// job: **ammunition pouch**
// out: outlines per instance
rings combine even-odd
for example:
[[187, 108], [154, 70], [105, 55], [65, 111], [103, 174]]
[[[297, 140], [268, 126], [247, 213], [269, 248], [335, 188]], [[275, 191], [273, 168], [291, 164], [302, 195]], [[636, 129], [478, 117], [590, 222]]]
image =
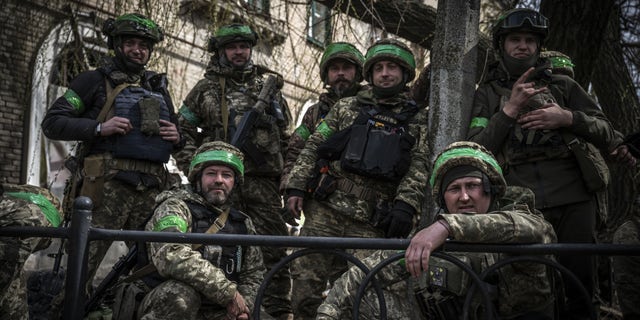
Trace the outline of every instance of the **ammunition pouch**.
[[610, 179], [610, 173], [607, 165], [599, 150], [592, 144], [580, 138], [565, 133], [563, 136], [569, 149], [573, 152], [582, 173], [583, 180], [586, 187], [589, 192], [596, 192], [604, 189], [609, 185]]
[[381, 179], [389, 181], [397, 181], [403, 177], [408, 170], [411, 159], [411, 150], [415, 142], [415, 138], [413, 137], [401, 127], [393, 128], [390, 131], [387, 127], [379, 128], [369, 124], [356, 124], [352, 125], [348, 142], [342, 156], [341, 162], [341, 166], [344, 170], [364, 176], [376, 179]]
[[93, 202], [94, 208], [101, 206], [103, 195], [103, 189], [105, 181], [106, 170], [106, 166], [105, 158], [101, 155], [93, 155], [85, 157], [82, 172], [83, 179], [82, 180], [82, 184], [79, 195], [89, 197]]
[[[469, 274], [452, 262], [436, 257], [429, 258], [429, 268], [428, 272], [424, 272], [420, 278], [414, 284], [414, 292], [422, 311], [427, 319], [457, 319], [461, 318], [464, 301], [471, 285], [471, 279]], [[476, 294], [472, 299], [469, 311], [470, 319], [477, 319], [479, 315], [483, 314], [484, 309], [483, 302], [477, 291]], [[497, 288], [493, 285], [485, 282], [481, 284], [488, 290], [490, 300], [495, 302], [497, 298]], [[473, 265], [471, 256], [468, 253], [464, 254], [457, 254], [454, 256], [467, 265]], [[479, 262], [482, 264], [489, 262]]]
[[144, 297], [150, 290], [142, 281], [134, 281], [132, 282], [124, 282], [115, 287], [115, 299], [113, 307], [113, 319], [118, 320], [133, 319], [137, 319], [137, 311]]
[[336, 178], [328, 173], [329, 169], [329, 162], [324, 159], [319, 159], [316, 164], [313, 177], [308, 181], [306, 188], [309, 193], [311, 193], [314, 198], [321, 201], [325, 199], [337, 189], [336, 182]]
[[141, 124], [140, 131], [144, 134], [148, 136], [155, 135], [159, 135], [159, 131], [160, 127], [159, 123], [161, 108], [162, 107], [160, 102], [157, 98], [145, 97], [138, 102], [140, 106]]

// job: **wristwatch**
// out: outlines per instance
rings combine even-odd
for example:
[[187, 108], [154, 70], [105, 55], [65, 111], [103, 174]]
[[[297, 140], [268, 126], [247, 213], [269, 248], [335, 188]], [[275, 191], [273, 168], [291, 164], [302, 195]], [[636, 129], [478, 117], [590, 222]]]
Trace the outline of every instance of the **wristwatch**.
[[101, 123], [98, 123], [98, 124], [95, 129], [95, 136], [100, 136], [101, 134]]

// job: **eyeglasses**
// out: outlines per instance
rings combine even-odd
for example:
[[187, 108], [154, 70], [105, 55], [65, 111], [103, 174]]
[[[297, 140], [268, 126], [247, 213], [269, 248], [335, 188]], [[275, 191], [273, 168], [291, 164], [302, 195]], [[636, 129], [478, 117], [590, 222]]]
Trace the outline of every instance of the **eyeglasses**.
[[522, 27], [527, 20], [530, 26], [537, 28], [548, 28], [548, 19], [538, 12], [526, 10], [524, 11], [517, 11], [510, 14], [503, 18], [500, 23], [500, 27], [509, 29], [510, 28], [515, 28]]

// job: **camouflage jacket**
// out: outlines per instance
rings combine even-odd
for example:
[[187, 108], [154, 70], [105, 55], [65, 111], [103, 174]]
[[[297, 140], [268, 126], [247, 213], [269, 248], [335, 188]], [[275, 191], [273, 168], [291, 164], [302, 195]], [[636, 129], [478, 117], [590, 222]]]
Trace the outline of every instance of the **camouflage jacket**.
[[[460, 242], [493, 244], [498, 243], [552, 243], [557, 240], [551, 225], [545, 221], [541, 213], [533, 209], [533, 194], [529, 189], [509, 186], [507, 194], [500, 202], [500, 209], [486, 214], [442, 214], [437, 217], [445, 220], [451, 225], [452, 239]], [[501, 318], [510, 318], [528, 311], [541, 310], [549, 306], [553, 300], [549, 278], [544, 265], [532, 263], [515, 263], [503, 267], [499, 270], [496, 284], [498, 296], [494, 298]], [[352, 267], [336, 281], [323, 304], [319, 307], [317, 319], [350, 319], [354, 296], [366, 275], [356, 267]], [[384, 289], [394, 287], [394, 293], [401, 292], [402, 296], [397, 299], [390, 297], [386, 294], [388, 315], [406, 314], [407, 304], [404, 290], [397, 290], [395, 286], [411, 276], [401, 262], [384, 267], [376, 277]], [[455, 252], [450, 254], [458, 257], [465, 256], [469, 257], [471, 267], [479, 275], [489, 266], [509, 256], [497, 253]], [[397, 252], [393, 251], [378, 251], [363, 261], [367, 267], [371, 268]], [[440, 258], [430, 257], [430, 267]], [[377, 294], [373, 293], [364, 297], [377, 298]], [[460, 297], [460, 307], [464, 302], [464, 297]], [[360, 305], [367, 306], [372, 302], [367, 302]]]
[[[190, 162], [195, 151], [201, 144], [211, 141], [221, 141], [230, 142], [234, 133], [244, 114], [254, 106], [261, 91], [265, 80], [263, 67], [250, 65], [248, 69], [239, 71], [219, 65], [217, 57], [213, 56], [210, 62], [205, 75], [188, 94], [179, 110], [179, 122], [186, 138], [186, 144], [183, 150], [173, 154], [180, 169], [187, 173]], [[265, 158], [266, 163], [260, 167], [248, 157], [245, 163], [245, 174], [279, 177], [284, 165], [284, 158], [290, 134], [291, 116], [287, 103], [279, 90], [271, 97], [270, 105], [260, 116], [260, 124], [254, 127], [250, 138], [251, 142]], [[280, 105], [285, 120], [277, 121], [274, 104]], [[226, 119], [222, 118], [226, 114]]]
[[[370, 178], [346, 171], [341, 168], [340, 160], [332, 161], [328, 172], [338, 180], [343, 179], [358, 187], [373, 190], [379, 199], [386, 200], [392, 203], [399, 200], [403, 201], [415, 209], [415, 212], [420, 212], [426, 186], [428, 173], [427, 164], [428, 147], [427, 142], [427, 109], [420, 109], [415, 115], [408, 120], [408, 131], [416, 140], [411, 150], [410, 166], [406, 174], [396, 183], [377, 179]], [[308, 180], [314, 175], [314, 168], [318, 159], [317, 150], [320, 145], [334, 134], [351, 126], [364, 105], [375, 105], [398, 114], [412, 100], [404, 93], [390, 99], [384, 104], [377, 104], [371, 89], [367, 89], [359, 92], [356, 96], [342, 99], [329, 111], [322, 124], [310, 137], [290, 173], [290, 177], [286, 189], [291, 190], [304, 191]], [[368, 221], [376, 203], [343, 191], [338, 188], [323, 202], [334, 210], [343, 214], [348, 215], [359, 221]]]
[[[551, 130], [521, 130], [515, 119], [509, 117], [501, 110], [515, 80], [509, 78], [503, 66], [498, 63], [492, 66], [487, 80], [476, 90], [473, 104], [472, 117], [468, 133], [468, 140], [476, 142], [484, 146], [496, 156], [504, 170], [507, 184], [529, 187], [535, 192], [538, 208], [552, 207], [587, 200], [591, 197], [586, 190], [578, 164], [564, 141], [569, 135], [581, 138], [589, 142], [606, 154], [622, 142], [621, 134], [616, 131], [597, 104], [577, 82], [565, 75], [538, 73], [533, 80], [539, 86], [546, 85], [549, 89], [546, 97], [554, 100], [560, 107], [571, 111], [573, 115], [573, 123], [570, 127]], [[546, 60], [540, 59], [538, 70], [544, 70], [547, 65]]]
[[[206, 297], [209, 301], [224, 307], [232, 299], [237, 290], [242, 295], [251, 308], [265, 271], [261, 250], [254, 246], [242, 246], [243, 257], [239, 283], [234, 283], [226, 278], [224, 272], [210, 262], [204, 259], [199, 251], [193, 249], [190, 243], [148, 243], [149, 258], [156, 267], [160, 275], [166, 278], [175, 279], [190, 285], [197, 291]], [[193, 202], [205, 206], [213, 212], [221, 212], [225, 209], [208, 205], [205, 199], [189, 190], [185, 189], [178, 189], [163, 192], [156, 199], [157, 206], [151, 219], [146, 226], [145, 231], [181, 232], [190, 233], [193, 226], [193, 219], [189, 208], [186, 202]], [[255, 234], [255, 229], [250, 218], [246, 217], [245, 223], [249, 234]]]
[[[280, 192], [283, 193], [288, 181], [289, 174], [305, 144], [310, 135], [314, 133], [316, 128], [323, 120], [329, 111], [340, 98], [332, 91], [328, 90], [327, 92], [323, 93], [319, 96], [319, 101], [308, 108], [303, 117], [300, 125], [294, 131], [289, 140], [282, 176], [280, 187]], [[362, 89], [361, 84], [356, 84], [356, 87], [350, 92], [356, 93]]]

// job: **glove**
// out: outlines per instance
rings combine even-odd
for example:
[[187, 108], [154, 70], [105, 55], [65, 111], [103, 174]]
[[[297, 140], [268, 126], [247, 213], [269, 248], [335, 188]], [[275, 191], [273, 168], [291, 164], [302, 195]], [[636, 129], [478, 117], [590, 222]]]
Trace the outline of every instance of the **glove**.
[[401, 200], [394, 202], [394, 205], [389, 214], [383, 221], [382, 225], [387, 225], [386, 234], [385, 233], [386, 238], [406, 238], [409, 234], [413, 226], [413, 218], [415, 211], [412, 206]]
[[626, 144], [628, 148], [631, 153], [635, 158], [640, 159], [640, 132], [636, 132], [636, 133], [626, 136], [622, 144]]
[[296, 218], [295, 216], [286, 206], [282, 208], [281, 207], [280, 213], [284, 221], [285, 222], [290, 225], [293, 226], [299, 226], [298, 221], [297, 223]]

